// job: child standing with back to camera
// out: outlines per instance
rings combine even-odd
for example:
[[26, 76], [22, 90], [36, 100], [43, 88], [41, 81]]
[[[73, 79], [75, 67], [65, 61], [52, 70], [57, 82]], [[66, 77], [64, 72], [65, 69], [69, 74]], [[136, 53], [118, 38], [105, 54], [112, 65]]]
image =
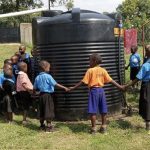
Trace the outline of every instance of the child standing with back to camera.
[[33, 91], [33, 86], [27, 74], [27, 64], [25, 62], [21, 62], [19, 63], [18, 64], [18, 68], [19, 70], [17, 80], [17, 90], [18, 100], [18, 104], [20, 101], [20, 106], [23, 111], [23, 119], [22, 124], [26, 125], [27, 123], [27, 119], [26, 121], [27, 115], [27, 113], [29, 109], [29, 107], [31, 103], [31, 99], [30, 92]]
[[[40, 91], [39, 105], [39, 109], [40, 125], [40, 129], [47, 131], [45, 132], [50, 132], [54, 131], [51, 122], [55, 115], [54, 114], [54, 105], [52, 95], [53, 92], [54, 94], [54, 88], [55, 86], [59, 88], [66, 90], [64, 91], [69, 91], [69, 89], [68, 88], [63, 86], [63, 85], [58, 84], [49, 73], [50, 69], [50, 64], [46, 61], [41, 61], [39, 64], [39, 69], [40, 73], [36, 78], [34, 84], [34, 93], [36, 89], [37, 90]], [[47, 127], [45, 127], [44, 121], [46, 120], [47, 124]]]
[[3, 106], [3, 111], [5, 112], [6, 120], [8, 123], [12, 123], [13, 121], [13, 112], [15, 107], [17, 107], [16, 99], [15, 98], [16, 92], [15, 83], [12, 79], [13, 75], [13, 69], [11, 68], [7, 69], [5, 69], [4, 72], [4, 77], [5, 77], [2, 87], [3, 85], [3, 91], [4, 89], [3, 94], [4, 94], [3, 101], [4, 101]]
[[136, 76], [139, 71], [140, 67], [140, 63], [141, 61], [140, 56], [137, 52], [138, 48], [137, 46], [132, 46], [131, 49], [131, 53], [132, 53], [130, 57], [128, 66], [126, 68], [127, 70], [130, 65], [130, 80], [132, 80], [132, 82], [135, 78], [136, 80]]
[[142, 81], [140, 93], [139, 106], [139, 113], [145, 121], [146, 127], [147, 132], [148, 130], [148, 134], [150, 134], [150, 44], [148, 47], [147, 45], [145, 50], [146, 52], [146, 56], [147, 58], [145, 62], [142, 66], [140, 70], [136, 76], [136, 79], [135, 79], [131, 82], [123, 87], [127, 88], [135, 84], [139, 81], [141, 80]]
[[99, 112], [101, 114], [101, 118], [102, 122], [99, 132], [102, 133], [106, 133], [106, 122], [107, 110], [107, 106], [105, 94], [103, 87], [105, 83], [111, 83], [121, 90], [124, 88], [121, 86], [112, 79], [104, 68], [100, 67], [102, 60], [101, 56], [98, 54], [94, 54], [90, 56], [90, 67], [87, 71], [85, 75], [82, 80], [73, 87], [70, 88], [70, 90], [76, 89], [78, 87], [82, 84], [84, 83], [84, 84], [88, 85], [89, 89], [88, 109], [88, 112], [90, 116], [92, 126], [91, 130], [91, 134], [95, 134], [96, 132], [96, 114]]

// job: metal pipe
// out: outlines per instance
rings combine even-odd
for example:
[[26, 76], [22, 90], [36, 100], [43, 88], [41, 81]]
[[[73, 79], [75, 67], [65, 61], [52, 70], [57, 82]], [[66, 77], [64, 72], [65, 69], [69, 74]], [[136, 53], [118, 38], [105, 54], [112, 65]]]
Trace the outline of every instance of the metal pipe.
[[10, 13], [4, 14], [0, 14], [0, 18], [10, 17], [24, 15], [34, 13], [40, 12], [43, 11], [48, 10], [48, 8], [40, 8], [38, 9], [28, 10], [17, 12]]
[[50, 11], [51, 3], [50, 5], [50, 0], [48, 0], [48, 7]]
[[145, 41], [144, 36], [145, 36], [144, 33], [144, 24], [142, 27], [142, 39], [143, 51], [143, 59], [144, 61], [145, 54], [144, 49], [145, 51], [145, 46], [144, 39]]

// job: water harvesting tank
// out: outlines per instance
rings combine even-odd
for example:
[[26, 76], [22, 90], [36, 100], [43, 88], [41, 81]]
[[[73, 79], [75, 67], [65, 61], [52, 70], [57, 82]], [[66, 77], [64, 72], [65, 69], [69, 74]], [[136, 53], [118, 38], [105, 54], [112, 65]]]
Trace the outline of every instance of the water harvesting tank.
[[[105, 15], [95, 12], [84, 10], [77, 9], [73, 9], [73, 10], [56, 16], [50, 17], [41, 17], [33, 19], [33, 40], [34, 48], [36, 51], [36, 56], [38, 61], [42, 60], [46, 60], [50, 62], [52, 67], [51, 73], [57, 82], [69, 87], [74, 85], [82, 79], [86, 71], [89, 67], [89, 56], [94, 53], [98, 53], [102, 56], [103, 62], [101, 66], [108, 70], [110, 75], [115, 81], [120, 82], [124, 81], [124, 57], [123, 46], [122, 41], [120, 47], [118, 40], [114, 35], [115, 20]], [[76, 120], [81, 119], [87, 117], [88, 88], [86, 86], [82, 86], [75, 90], [68, 93], [64, 92], [63, 90], [57, 89], [54, 97], [56, 118], [60, 120]], [[109, 114], [113, 114], [117, 113], [121, 111], [122, 93], [114, 86], [108, 83], [104, 88], [106, 94]]]

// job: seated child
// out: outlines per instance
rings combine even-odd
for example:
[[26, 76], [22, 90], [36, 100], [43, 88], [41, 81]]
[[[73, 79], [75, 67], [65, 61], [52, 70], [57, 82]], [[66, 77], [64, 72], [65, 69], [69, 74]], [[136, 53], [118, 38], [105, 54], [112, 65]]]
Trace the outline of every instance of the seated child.
[[88, 85], [89, 89], [88, 109], [88, 112], [90, 116], [92, 126], [91, 130], [91, 134], [95, 134], [96, 132], [96, 114], [99, 112], [101, 115], [102, 124], [99, 131], [101, 133], [106, 133], [106, 122], [107, 110], [107, 106], [105, 94], [103, 87], [105, 83], [111, 83], [121, 90], [123, 90], [123, 87], [121, 86], [112, 79], [104, 68], [100, 67], [102, 60], [101, 56], [98, 54], [94, 54], [90, 56], [90, 67], [87, 71], [85, 75], [82, 80], [73, 87], [70, 88], [70, 90], [76, 89], [78, 87], [82, 84], [84, 83], [84, 84]]
[[[44, 131], [49, 132], [53, 131], [53, 128], [51, 122], [54, 117], [54, 106], [53, 99], [51, 94], [54, 93], [54, 88], [55, 86], [63, 89], [66, 91], [70, 90], [69, 89], [57, 83], [49, 73], [50, 69], [50, 64], [46, 61], [41, 61], [39, 64], [40, 73], [36, 78], [34, 84], [34, 90], [38, 90], [40, 91], [39, 106], [39, 110], [40, 124], [41, 124], [40, 128], [46, 130]], [[47, 127], [45, 129], [45, 125], [44, 123], [45, 119], [47, 123]]]
[[23, 111], [23, 119], [22, 123], [25, 125], [27, 122], [26, 118], [27, 116], [27, 112], [29, 109], [29, 107], [31, 103], [30, 91], [34, 90], [33, 89], [33, 86], [31, 82], [28, 77], [27, 72], [27, 64], [23, 62], [19, 62], [21, 63], [18, 63], [18, 68], [19, 70], [17, 80], [17, 87], [18, 103], [19, 103], [21, 108]]

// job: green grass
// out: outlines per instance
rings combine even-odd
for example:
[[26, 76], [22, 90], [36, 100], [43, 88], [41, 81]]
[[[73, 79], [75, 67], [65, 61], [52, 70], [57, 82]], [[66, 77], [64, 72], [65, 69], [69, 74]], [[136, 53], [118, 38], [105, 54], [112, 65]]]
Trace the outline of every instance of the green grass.
[[[0, 44], [0, 68], [2, 68], [3, 64], [3, 62], [4, 60], [9, 58], [14, 55], [15, 52], [17, 52], [20, 44]], [[27, 47], [27, 52], [30, 52], [31, 48], [32, 47]]]
[[[30, 123], [26, 126], [22, 126], [21, 122], [22, 120], [22, 116], [15, 115], [14, 118], [16, 125], [12, 125], [6, 124], [2, 117], [0, 120], [0, 149], [30, 149], [41, 150], [45, 149], [54, 150], [99, 150], [103, 149], [108, 150], [150, 150], [150, 135], [147, 134], [144, 128], [144, 123], [141, 117], [140, 118], [137, 111], [136, 108], [132, 117], [123, 116], [123, 115], [117, 117], [113, 117], [109, 118], [108, 131], [108, 135], [104, 135], [97, 133], [94, 137], [87, 132], [90, 128], [90, 121], [66, 122], [58, 122], [54, 121], [53, 123], [59, 131], [52, 133], [46, 133], [39, 131], [39, 124], [38, 120], [29, 118]], [[9, 57], [15, 53], [18, 49], [18, 45], [0, 45], [0, 62], [1, 68], [3, 60]], [[138, 103], [138, 99], [139, 95], [137, 94], [128, 94], [127, 97], [128, 102], [135, 108], [137, 107]], [[130, 70], [126, 71], [127, 76], [126, 77], [126, 81], [130, 80], [129, 79], [129, 71]], [[126, 55], [126, 59], [127, 61], [130, 55]], [[97, 123], [97, 129], [100, 125], [99, 121]]]

